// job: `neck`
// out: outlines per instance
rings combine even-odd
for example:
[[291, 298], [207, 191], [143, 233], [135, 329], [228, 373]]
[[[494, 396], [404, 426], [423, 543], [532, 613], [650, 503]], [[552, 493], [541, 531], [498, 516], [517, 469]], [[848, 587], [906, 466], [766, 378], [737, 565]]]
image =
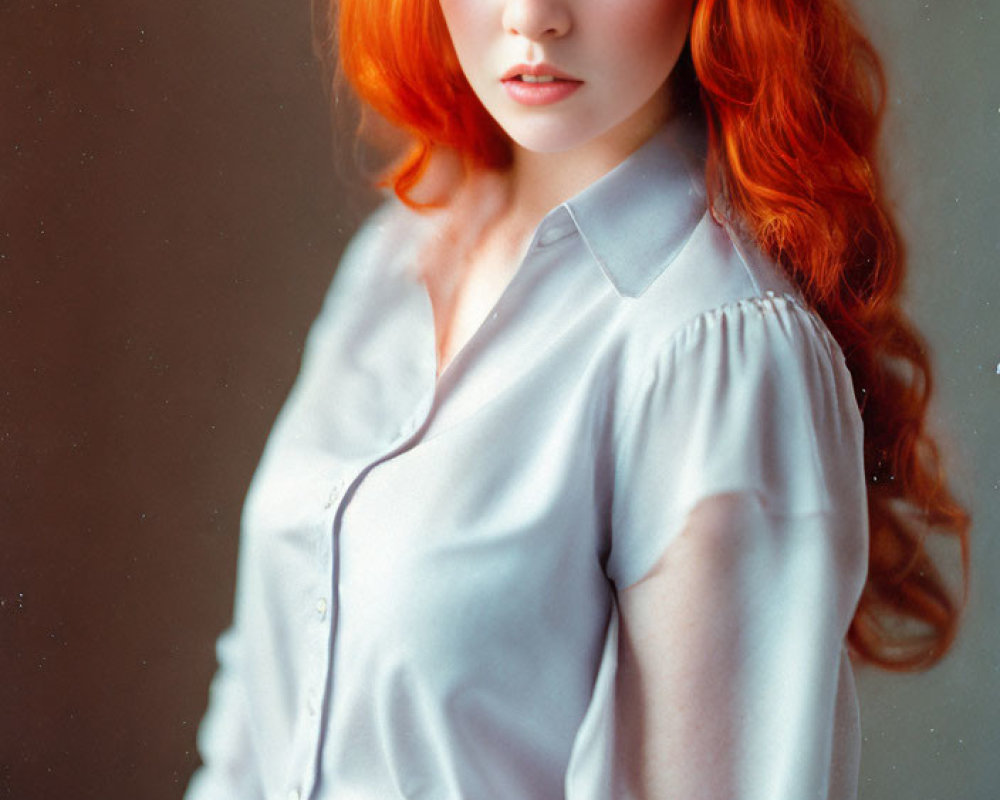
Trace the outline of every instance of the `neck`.
[[507, 184], [508, 214], [521, 218], [532, 229], [548, 211], [574, 196], [618, 165], [643, 144], [666, 122], [669, 115], [665, 106], [661, 114], [643, 117], [641, 122], [637, 120], [627, 120], [615, 128], [577, 147], [565, 151], [548, 153], [532, 151], [514, 144], [512, 165], [506, 176]]
[[[514, 144], [512, 165], [502, 172], [487, 171], [466, 173], [464, 179], [457, 178], [463, 168], [454, 154], [442, 153], [434, 175], [424, 177], [428, 186], [449, 187], [442, 195], [448, 197], [445, 224], [438, 236], [446, 244], [451, 256], [440, 263], [451, 263], [459, 252], [464, 260], [487, 252], [500, 263], [517, 264], [531, 235], [544, 216], [554, 208], [580, 192], [618, 165], [643, 144], [666, 122], [668, 115], [665, 105], [661, 114], [644, 116], [642, 122], [628, 120], [611, 130], [577, 147], [559, 152], [536, 152]], [[429, 178], [437, 176], [438, 171], [445, 177], [437, 183]]]

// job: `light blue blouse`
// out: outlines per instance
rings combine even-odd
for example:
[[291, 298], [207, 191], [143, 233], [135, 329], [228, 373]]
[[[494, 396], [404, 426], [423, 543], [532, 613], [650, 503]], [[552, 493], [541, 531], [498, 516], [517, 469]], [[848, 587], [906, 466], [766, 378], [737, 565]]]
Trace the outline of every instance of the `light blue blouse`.
[[849, 375], [836, 342], [779, 269], [707, 214], [698, 133], [679, 120], [670, 124], [622, 164], [542, 219], [516, 275], [472, 338], [437, 379], [432, 307], [415, 268], [422, 243], [440, 221], [390, 202], [371, 218], [349, 248], [307, 344], [301, 373], [271, 435], [245, 504], [234, 623], [219, 643], [220, 664], [199, 741], [205, 764], [190, 785], [187, 800], [458, 798], [469, 800], [602, 800], [626, 797], [615, 771], [614, 695], [618, 626], [615, 596], [648, 573], [697, 507], [736, 497], [748, 511], [727, 537], [743, 578], [733, 585], [742, 635], [727, 671], [740, 685], [738, 706], [703, 711], [733, 715], [732, 765], [745, 800], [856, 797], [859, 737], [855, 690], [843, 640], [863, 583], [868, 553], [861, 426]]

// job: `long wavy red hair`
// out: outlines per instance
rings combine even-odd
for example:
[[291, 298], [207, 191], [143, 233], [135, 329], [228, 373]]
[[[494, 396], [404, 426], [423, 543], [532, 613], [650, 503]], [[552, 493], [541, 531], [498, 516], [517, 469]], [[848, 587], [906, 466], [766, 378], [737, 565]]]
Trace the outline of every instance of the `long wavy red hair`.
[[[851, 650], [862, 659], [890, 669], [921, 669], [940, 659], [954, 639], [967, 588], [969, 517], [946, 485], [936, 447], [925, 427], [932, 375], [926, 347], [898, 304], [905, 259], [884, 199], [876, 165], [876, 143], [885, 92], [882, 68], [873, 48], [839, 0], [696, 0], [689, 42], [670, 82], [675, 104], [690, 111], [700, 106], [708, 124], [709, 142], [706, 179], [715, 215], [737, 220], [794, 279], [840, 343], [852, 375], [864, 425], [870, 532], [869, 570], [866, 584], [849, 632]], [[437, 0], [314, 0], [327, 9], [341, 70], [363, 102], [408, 137], [409, 148], [383, 178], [404, 201], [419, 207], [412, 194], [435, 153], [444, 148], [459, 154], [467, 169], [503, 169], [511, 160], [509, 140], [475, 97], [459, 66]], [[941, 575], [924, 545], [929, 533], [955, 537], [961, 555], [962, 583], [956, 591]]]

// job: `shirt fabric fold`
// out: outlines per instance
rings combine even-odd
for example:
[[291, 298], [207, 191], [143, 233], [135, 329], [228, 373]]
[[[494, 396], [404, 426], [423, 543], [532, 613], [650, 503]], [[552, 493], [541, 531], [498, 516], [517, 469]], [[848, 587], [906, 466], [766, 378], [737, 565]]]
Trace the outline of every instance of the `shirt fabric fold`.
[[189, 786], [187, 800], [436, 798], [442, 800], [609, 800], [628, 796], [616, 778], [614, 682], [619, 624], [615, 595], [643, 578], [706, 503], [740, 509], [719, 540], [739, 565], [724, 611], [743, 633], [727, 651], [727, 673], [739, 681], [738, 704], [704, 711], [734, 715], [733, 763], [740, 800], [843, 799], [856, 796], [859, 736], [855, 691], [843, 641], [866, 574], [867, 533], [861, 422], [839, 346], [782, 271], [706, 211], [701, 132], [678, 118], [603, 178], [544, 217], [515, 275], [476, 333], [437, 379], [432, 307], [415, 265], [438, 220], [390, 201], [370, 219], [349, 247], [307, 342], [301, 372], [271, 434], [244, 506], [234, 623], [220, 643], [218, 670], [199, 740], [204, 763]]

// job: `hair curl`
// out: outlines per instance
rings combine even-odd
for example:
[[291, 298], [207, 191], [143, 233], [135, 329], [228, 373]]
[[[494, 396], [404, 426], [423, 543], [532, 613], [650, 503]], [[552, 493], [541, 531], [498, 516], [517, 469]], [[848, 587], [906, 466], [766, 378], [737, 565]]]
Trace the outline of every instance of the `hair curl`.
[[[876, 147], [885, 91], [880, 59], [839, 0], [696, 0], [689, 41], [670, 82], [676, 105], [701, 107], [708, 123], [709, 143], [706, 179], [715, 215], [735, 219], [793, 278], [839, 342], [852, 375], [863, 423], [870, 534], [869, 568], [866, 583], [848, 635], [851, 650], [861, 659], [895, 670], [923, 668], [935, 663], [952, 644], [967, 593], [970, 519], [945, 482], [936, 445], [925, 428], [932, 383], [929, 356], [922, 340], [899, 306], [899, 293], [905, 270], [901, 243], [888, 213], [876, 165]], [[463, 75], [436, 0], [314, 0], [327, 4], [342, 71], [363, 102], [410, 138], [411, 147], [383, 178], [404, 202], [419, 208], [412, 194], [438, 147], [457, 152], [467, 169], [507, 167], [511, 157], [510, 141], [476, 98]], [[956, 597], [924, 546], [928, 533], [951, 535], [960, 543], [963, 587]]]

